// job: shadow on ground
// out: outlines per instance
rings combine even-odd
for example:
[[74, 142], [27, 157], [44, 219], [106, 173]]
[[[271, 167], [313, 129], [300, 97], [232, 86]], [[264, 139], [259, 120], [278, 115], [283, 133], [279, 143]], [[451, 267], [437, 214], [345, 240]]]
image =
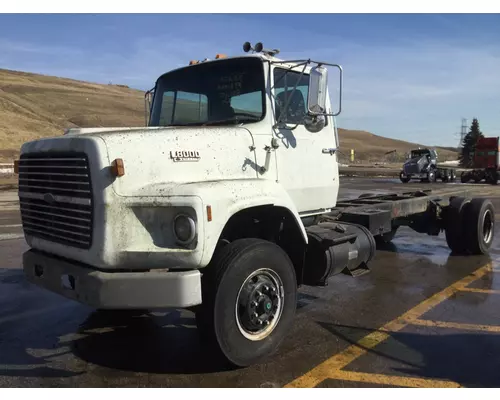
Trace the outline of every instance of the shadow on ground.
[[[391, 333], [391, 338], [371, 349], [364, 348], [368, 352], [347, 366], [344, 370], [372, 373], [382, 373], [393, 375], [455, 381], [465, 387], [498, 387], [500, 383], [500, 360], [497, 356], [500, 351], [500, 334], [462, 332], [452, 333], [435, 330], [430, 333], [417, 333], [403, 332]], [[377, 330], [373, 329], [319, 322], [321, 326], [337, 337], [352, 343], [356, 342], [363, 336]], [[375, 363], [376, 357], [380, 360]]]

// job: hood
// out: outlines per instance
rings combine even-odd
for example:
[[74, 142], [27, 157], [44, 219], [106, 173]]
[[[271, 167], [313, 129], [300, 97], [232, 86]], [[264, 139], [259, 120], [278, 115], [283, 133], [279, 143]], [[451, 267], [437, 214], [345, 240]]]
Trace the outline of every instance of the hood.
[[224, 127], [210, 127], [201, 127], [107, 128], [96, 128], [74, 129], [67, 131], [66, 136], [92, 136], [101, 138], [105, 144], [110, 162], [118, 158], [122, 159], [124, 163], [125, 175], [114, 180], [113, 186], [117, 194], [124, 196], [158, 196], [178, 185], [200, 182], [241, 179], [257, 179], [257, 171], [250, 166], [256, 163], [253, 137], [248, 129], [236, 126]]
[[416, 164], [423, 158], [425, 157], [416, 157], [411, 159], [410, 159], [405, 162], [404, 165], [407, 166]]

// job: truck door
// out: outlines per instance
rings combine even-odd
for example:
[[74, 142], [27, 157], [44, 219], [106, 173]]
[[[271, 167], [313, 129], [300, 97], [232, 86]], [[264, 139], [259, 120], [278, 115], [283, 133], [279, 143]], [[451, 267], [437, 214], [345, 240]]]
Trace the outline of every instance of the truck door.
[[[314, 214], [334, 206], [336, 202], [339, 184], [338, 179], [338, 168], [336, 152], [329, 152], [336, 147], [333, 118], [327, 118], [326, 125], [317, 132], [307, 129], [304, 120], [306, 116], [309, 79], [307, 74], [301, 75], [302, 67], [299, 71], [275, 67], [272, 75], [274, 123], [284, 113], [286, 128], [275, 128], [273, 135], [277, 140], [279, 146], [276, 150], [277, 174], [277, 180], [286, 190], [294, 202], [300, 214], [305, 215]], [[288, 107], [284, 109], [288, 99]], [[297, 83], [296, 91], [293, 90]]]

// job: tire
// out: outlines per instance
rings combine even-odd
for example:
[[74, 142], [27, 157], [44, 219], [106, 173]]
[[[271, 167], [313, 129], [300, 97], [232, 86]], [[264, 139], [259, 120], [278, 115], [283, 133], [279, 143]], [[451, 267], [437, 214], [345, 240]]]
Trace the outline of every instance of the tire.
[[437, 182], [436, 181], [436, 171], [432, 169], [427, 173], [427, 181], [431, 183]]
[[470, 200], [460, 197], [452, 197], [450, 200], [450, 204], [447, 210], [446, 218], [445, 235], [448, 246], [453, 253], [458, 254], [464, 254], [466, 251], [466, 242], [463, 234], [464, 222], [464, 210], [467, 204], [469, 204]]
[[403, 171], [401, 171], [400, 174], [400, 179], [402, 183], [408, 183], [410, 180], [410, 178], [409, 178], [405, 175]]
[[482, 255], [487, 254], [492, 244], [494, 238], [495, 218], [495, 210], [492, 203], [489, 199], [481, 198], [476, 198], [471, 200], [469, 205], [464, 209], [464, 223], [463, 227], [465, 231], [466, 243], [467, 250], [474, 255]]
[[[203, 303], [196, 313], [196, 321], [202, 340], [219, 356], [234, 366], [243, 367], [258, 363], [275, 352], [291, 328], [295, 316], [297, 297], [297, 281], [294, 267], [288, 255], [276, 244], [258, 239], [240, 239], [228, 244], [217, 252], [202, 278], [202, 293]], [[277, 311], [275, 318], [268, 320], [270, 325], [258, 325], [254, 314], [261, 314], [259, 318], [264, 315]], [[253, 274], [261, 280], [255, 284], [245, 284]], [[260, 335], [251, 334], [251, 329], [257, 329], [264, 326]], [[247, 304], [241, 308], [237, 307], [238, 299]], [[241, 296], [246, 290], [246, 296]]]
[[498, 175], [496, 170], [491, 170], [488, 175], [489, 175], [489, 183], [493, 185], [497, 185], [498, 183]]

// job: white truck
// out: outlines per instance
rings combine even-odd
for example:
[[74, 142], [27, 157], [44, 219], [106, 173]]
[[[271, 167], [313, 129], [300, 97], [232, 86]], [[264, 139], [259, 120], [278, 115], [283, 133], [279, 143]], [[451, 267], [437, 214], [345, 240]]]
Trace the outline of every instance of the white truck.
[[335, 118], [340, 112], [340, 99], [333, 112], [328, 91], [327, 66], [339, 71], [341, 99], [342, 68], [338, 65], [310, 60], [283, 60], [276, 58], [277, 51], [244, 43], [245, 54], [233, 57], [218, 55], [215, 60], [196, 61], [159, 77], [154, 88], [147, 127], [69, 129], [63, 136], [26, 142], [14, 167], [19, 175], [19, 197], [24, 234], [30, 248], [23, 256], [24, 273], [30, 282], [66, 297], [102, 310], [150, 310], [181, 307], [194, 311], [201, 337], [231, 364], [240, 367], [255, 364], [274, 352], [290, 330], [295, 314], [298, 288], [302, 285], [325, 286], [331, 276], [344, 272], [356, 277], [365, 273], [376, 251], [376, 243], [391, 241], [399, 226], [406, 225], [421, 233], [437, 235], [444, 230], [451, 251], [469, 254], [487, 254], [493, 239], [495, 211], [488, 199], [472, 199], [463, 191], [435, 194], [430, 191], [361, 196], [347, 201], [338, 201], [339, 177], [337, 160], [338, 138]]

